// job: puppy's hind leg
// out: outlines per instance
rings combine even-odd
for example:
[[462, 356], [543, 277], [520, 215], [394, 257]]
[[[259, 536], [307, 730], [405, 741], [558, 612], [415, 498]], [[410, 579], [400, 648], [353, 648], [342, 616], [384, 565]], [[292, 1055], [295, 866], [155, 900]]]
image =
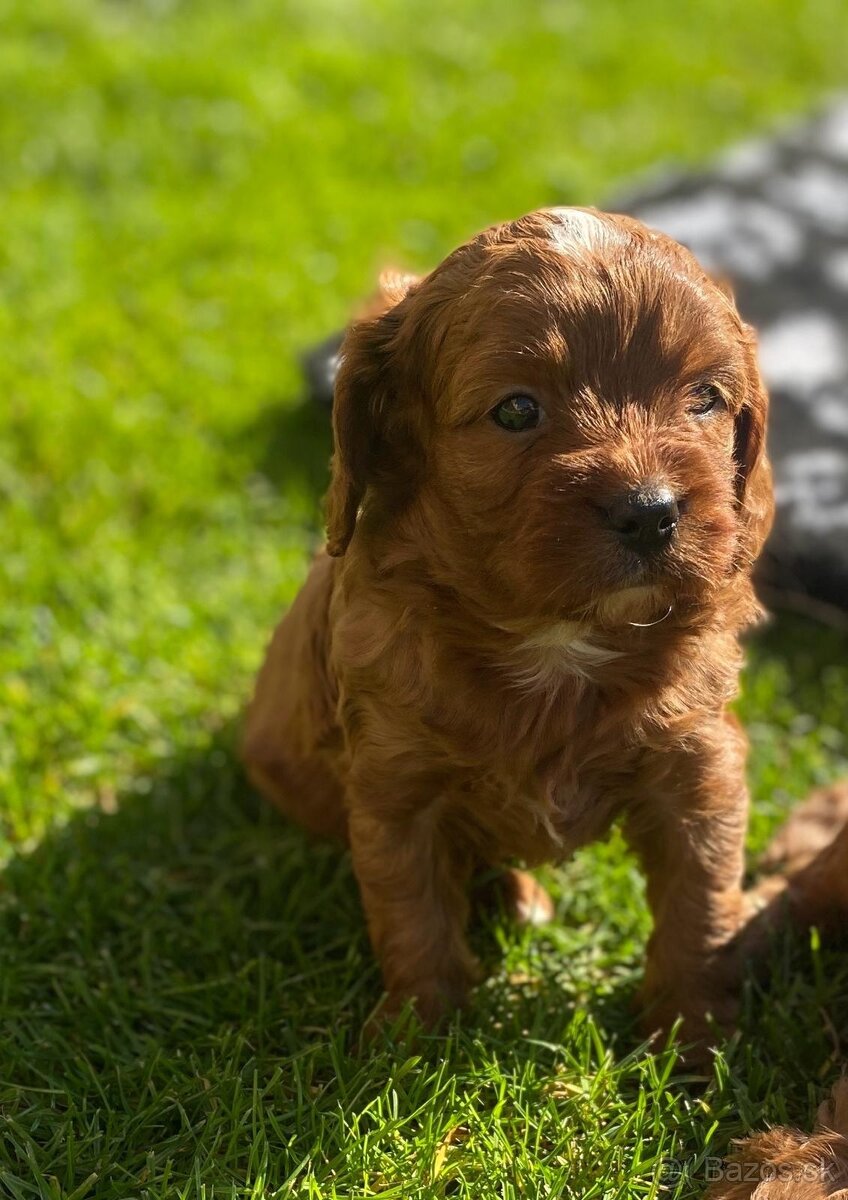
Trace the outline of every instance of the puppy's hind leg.
[[846, 824], [831, 845], [827, 847], [804, 869], [789, 881], [790, 894], [794, 894], [794, 902], [806, 920], [818, 920], [827, 925], [835, 926], [843, 933], [848, 925], [848, 824]]
[[[777, 892], [774, 903], [781, 901], [787, 907], [792, 918], [796, 923], [804, 925], [818, 924], [826, 933], [844, 935], [848, 930], [848, 822], [838, 830], [835, 837], [806, 862], [799, 866], [780, 881], [783, 894]], [[776, 882], [766, 880], [765, 887]]]
[[333, 561], [320, 555], [296, 600], [275, 631], [246, 714], [241, 749], [242, 759], [252, 783], [283, 812], [314, 834], [347, 839], [347, 819], [340, 773], [341, 735], [335, 716], [337, 700], [336, 687], [328, 665], [328, 605], [332, 589]]
[[[843, 939], [848, 931], [848, 821], [831, 829], [831, 840], [820, 846], [821, 823], [815, 821], [816, 837], [809, 837], [809, 818], [822, 811], [822, 793], [815, 793], [799, 811], [800, 821], [793, 815], [777, 835], [770, 861], [788, 863], [786, 870], [760, 880], [745, 896], [751, 915], [734, 940], [735, 952], [740, 963], [763, 962], [772, 935], [788, 922], [803, 929], [816, 924], [827, 937]], [[836, 785], [848, 793], [848, 785]], [[828, 800], [824, 810], [832, 811]]]
[[349, 841], [347, 817], [343, 802], [343, 790], [330, 769], [316, 756], [309, 760], [287, 760], [282, 753], [264, 755], [248, 742], [243, 751], [246, 770], [251, 783], [285, 815], [314, 835], [345, 841]]
[[760, 866], [769, 871], [780, 871], [785, 874], [790, 874], [805, 866], [820, 852], [833, 842], [842, 827], [848, 824], [848, 780], [816, 789], [803, 803], [796, 807], [775, 834], [760, 861]]
[[474, 900], [484, 908], [502, 908], [506, 915], [518, 925], [543, 926], [553, 919], [555, 911], [552, 899], [544, 887], [528, 872], [519, 868], [503, 867], [487, 872], [474, 887]]

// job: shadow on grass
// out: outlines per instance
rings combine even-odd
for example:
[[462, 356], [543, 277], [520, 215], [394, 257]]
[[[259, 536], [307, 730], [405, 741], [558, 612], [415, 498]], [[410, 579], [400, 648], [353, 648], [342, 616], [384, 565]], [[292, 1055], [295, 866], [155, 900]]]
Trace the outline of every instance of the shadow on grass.
[[[30, 853], [13, 858], [0, 877], [0, 969], [4, 1038], [0, 1053], [0, 1099], [5, 1119], [0, 1176], [12, 1196], [38, 1195], [30, 1181], [55, 1177], [69, 1191], [96, 1174], [96, 1196], [128, 1196], [128, 1186], [145, 1184], [151, 1197], [167, 1194], [168, 1179], [231, 1182], [255, 1177], [257, 1144], [295, 1177], [318, 1144], [326, 1161], [343, 1156], [368, 1105], [408, 1069], [409, 1051], [400, 1045], [359, 1046], [358, 1033], [381, 989], [369, 948], [348, 857], [336, 847], [310, 841], [258, 801], [242, 777], [229, 731], [125, 792], [112, 811], [81, 810]], [[596, 1046], [580, 1069], [591, 1075], [605, 1055], [624, 1058], [638, 1046], [629, 1009], [639, 964], [631, 962], [601, 994], [547, 949], [533, 954], [533, 979], [499, 970], [495, 923], [484, 924], [477, 944], [495, 975], [448, 1038], [423, 1038], [415, 1050], [433, 1071], [415, 1069], [400, 1096], [409, 1117], [434, 1099], [423, 1081], [497, 1058], [515, 1077], [554, 1078], [583, 1019], [594, 1027], [580, 1044]], [[787, 1115], [803, 1121], [818, 1086], [826, 1081], [848, 1011], [834, 1008], [827, 978], [843, 969], [835, 959], [811, 958], [804, 946], [779, 961], [773, 981], [753, 1003], [736, 1058], [741, 1076], [725, 1080], [720, 1118], [732, 1133], [760, 1120], [762, 1099], [785, 1092]], [[847, 648], [843, 638], [807, 627], [789, 637], [789, 665], [799, 674], [798, 695], [815, 699], [815, 678]], [[775, 626], [756, 644], [755, 659], [762, 661], [786, 649]], [[640, 1076], [635, 1072], [620, 1084], [637, 1094]], [[764, 1046], [744, 1058], [745, 1044]]]
[[[0, 963], [4, 1036], [0, 1052], [0, 1102], [6, 1123], [0, 1151], [0, 1181], [12, 1196], [30, 1196], [33, 1178], [48, 1190], [54, 1177], [70, 1191], [96, 1175], [98, 1196], [127, 1196], [126, 1186], [146, 1183], [150, 1195], [192, 1175], [217, 1184], [249, 1178], [256, 1136], [292, 1170], [314, 1144], [340, 1154], [350, 1134], [349, 1121], [410, 1057], [403, 1044], [362, 1047], [358, 1033], [380, 993], [348, 858], [341, 848], [308, 840], [257, 799], [242, 776], [228, 733], [134, 786], [110, 810], [79, 811], [30, 853], [13, 858], [0, 877]], [[550, 1043], [561, 1037], [572, 1016], [561, 988], [551, 973], [534, 988], [487, 989], [481, 1005], [469, 1014], [464, 1031], [510, 1053], [516, 1035], [525, 1061], [553, 1061]], [[448, 1051], [446, 1039], [423, 1037], [416, 1047], [425, 1062], [438, 1064]], [[457, 1063], [462, 1058], [454, 1039], [449, 1052]]]
[[296, 490], [312, 499], [316, 507], [326, 491], [329, 477], [329, 464], [332, 448], [332, 438], [329, 412], [302, 398], [293, 399], [273, 399], [261, 410], [256, 419], [241, 435], [253, 451], [257, 469], [278, 490]]
[[[7, 1001], [31, 1031], [41, 1020], [83, 1046], [87, 1030], [95, 1035], [105, 1062], [110, 1048], [125, 1054], [124, 1035], [155, 1032], [159, 1049], [184, 1047], [184, 1035], [247, 1023], [262, 1033], [255, 1046], [273, 1055], [300, 1052], [309, 1040], [346, 1032], [350, 1051], [357, 1049], [359, 1028], [380, 995], [380, 979], [372, 958], [348, 853], [338, 844], [315, 840], [287, 822], [257, 796], [243, 776], [229, 730], [195, 753], [164, 765], [161, 771], [102, 808], [79, 810], [30, 852], [14, 856], [0, 875], [1, 950]], [[562, 989], [530, 999], [534, 1032], [552, 1036], [562, 1013]], [[498, 914], [482, 909], [475, 922], [474, 944], [488, 968], [495, 969], [501, 956], [494, 937]], [[526, 1024], [525, 986], [508, 983], [514, 1003], [511, 1017]], [[40, 1005], [30, 1011], [14, 1004], [40, 979]], [[473, 1011], [464, 1025], [475, 1030]]]

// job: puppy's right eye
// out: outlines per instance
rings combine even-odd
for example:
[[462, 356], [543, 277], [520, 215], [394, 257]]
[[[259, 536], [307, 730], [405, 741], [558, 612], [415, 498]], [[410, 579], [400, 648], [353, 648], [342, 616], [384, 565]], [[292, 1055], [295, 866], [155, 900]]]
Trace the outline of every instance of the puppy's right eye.
[[695, 402], [689, 409], [690, 414], [696, 417], [703, 417], [720, 408], [726, 408], [726, 403], [719, 389], [713, 385], [704, 385], [696, 390], [694, 397]]
[[495, 423], [508, 432], [521, 432], [535, 428], [539, 425], [542, 414], [540, 406], [534, 398], [525, 394], [516, 394], [509, 397], [497, 405], [490, 414]]

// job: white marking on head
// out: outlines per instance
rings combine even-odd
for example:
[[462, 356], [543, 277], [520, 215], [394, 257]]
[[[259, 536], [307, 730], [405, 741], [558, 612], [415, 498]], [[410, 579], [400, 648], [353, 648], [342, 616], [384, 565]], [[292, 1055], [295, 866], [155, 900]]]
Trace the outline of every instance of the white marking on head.
[[568, 252], [597, 249], [602, 249], [623, 240], [622, 235], [613, 223], [594, 212], [577, 208], [558, 207], [548, 210], [557, 220], [557, 224], [552, 227], [551, 234], [553, 240], [561, 250]]

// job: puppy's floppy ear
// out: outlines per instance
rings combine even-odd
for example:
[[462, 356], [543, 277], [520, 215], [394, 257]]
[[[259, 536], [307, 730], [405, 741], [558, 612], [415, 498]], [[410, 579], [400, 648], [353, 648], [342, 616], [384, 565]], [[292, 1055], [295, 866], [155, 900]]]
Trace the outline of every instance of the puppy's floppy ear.
[[404, 319], [402, 299], [416, 281], [413, 276], [393, 277], [389, 286], [385, 278], [379, 282], [383, 311], [375, 316], [355, 322], [348, 329], [341, 351], [341, 361], [335, 385], [333, 408], [334, 446], [330, 485], [326, 499], [327, 531], [327, 552], [333, 556], [343, 555], [353, 535], [358, 511], [367, 490], [387, 464], [400, 418], [398, 392], [401, 383], [396, 360], [399, 356], [398, 342]]
[[745, 529], [744, 547], [753, 559], [758, 555], [770, 530], [774, 509], [771, 468], [766, 453], [766, 432], [768, 409], [768, 396], [761, 378], [757, 362], [755, 333], [752, 328], [745, 326], [748, 355], [749, 389], [745, 404], [736, 416], [734, 431], [734, 456], [737, 468], [736, 485], [741, 518]]

